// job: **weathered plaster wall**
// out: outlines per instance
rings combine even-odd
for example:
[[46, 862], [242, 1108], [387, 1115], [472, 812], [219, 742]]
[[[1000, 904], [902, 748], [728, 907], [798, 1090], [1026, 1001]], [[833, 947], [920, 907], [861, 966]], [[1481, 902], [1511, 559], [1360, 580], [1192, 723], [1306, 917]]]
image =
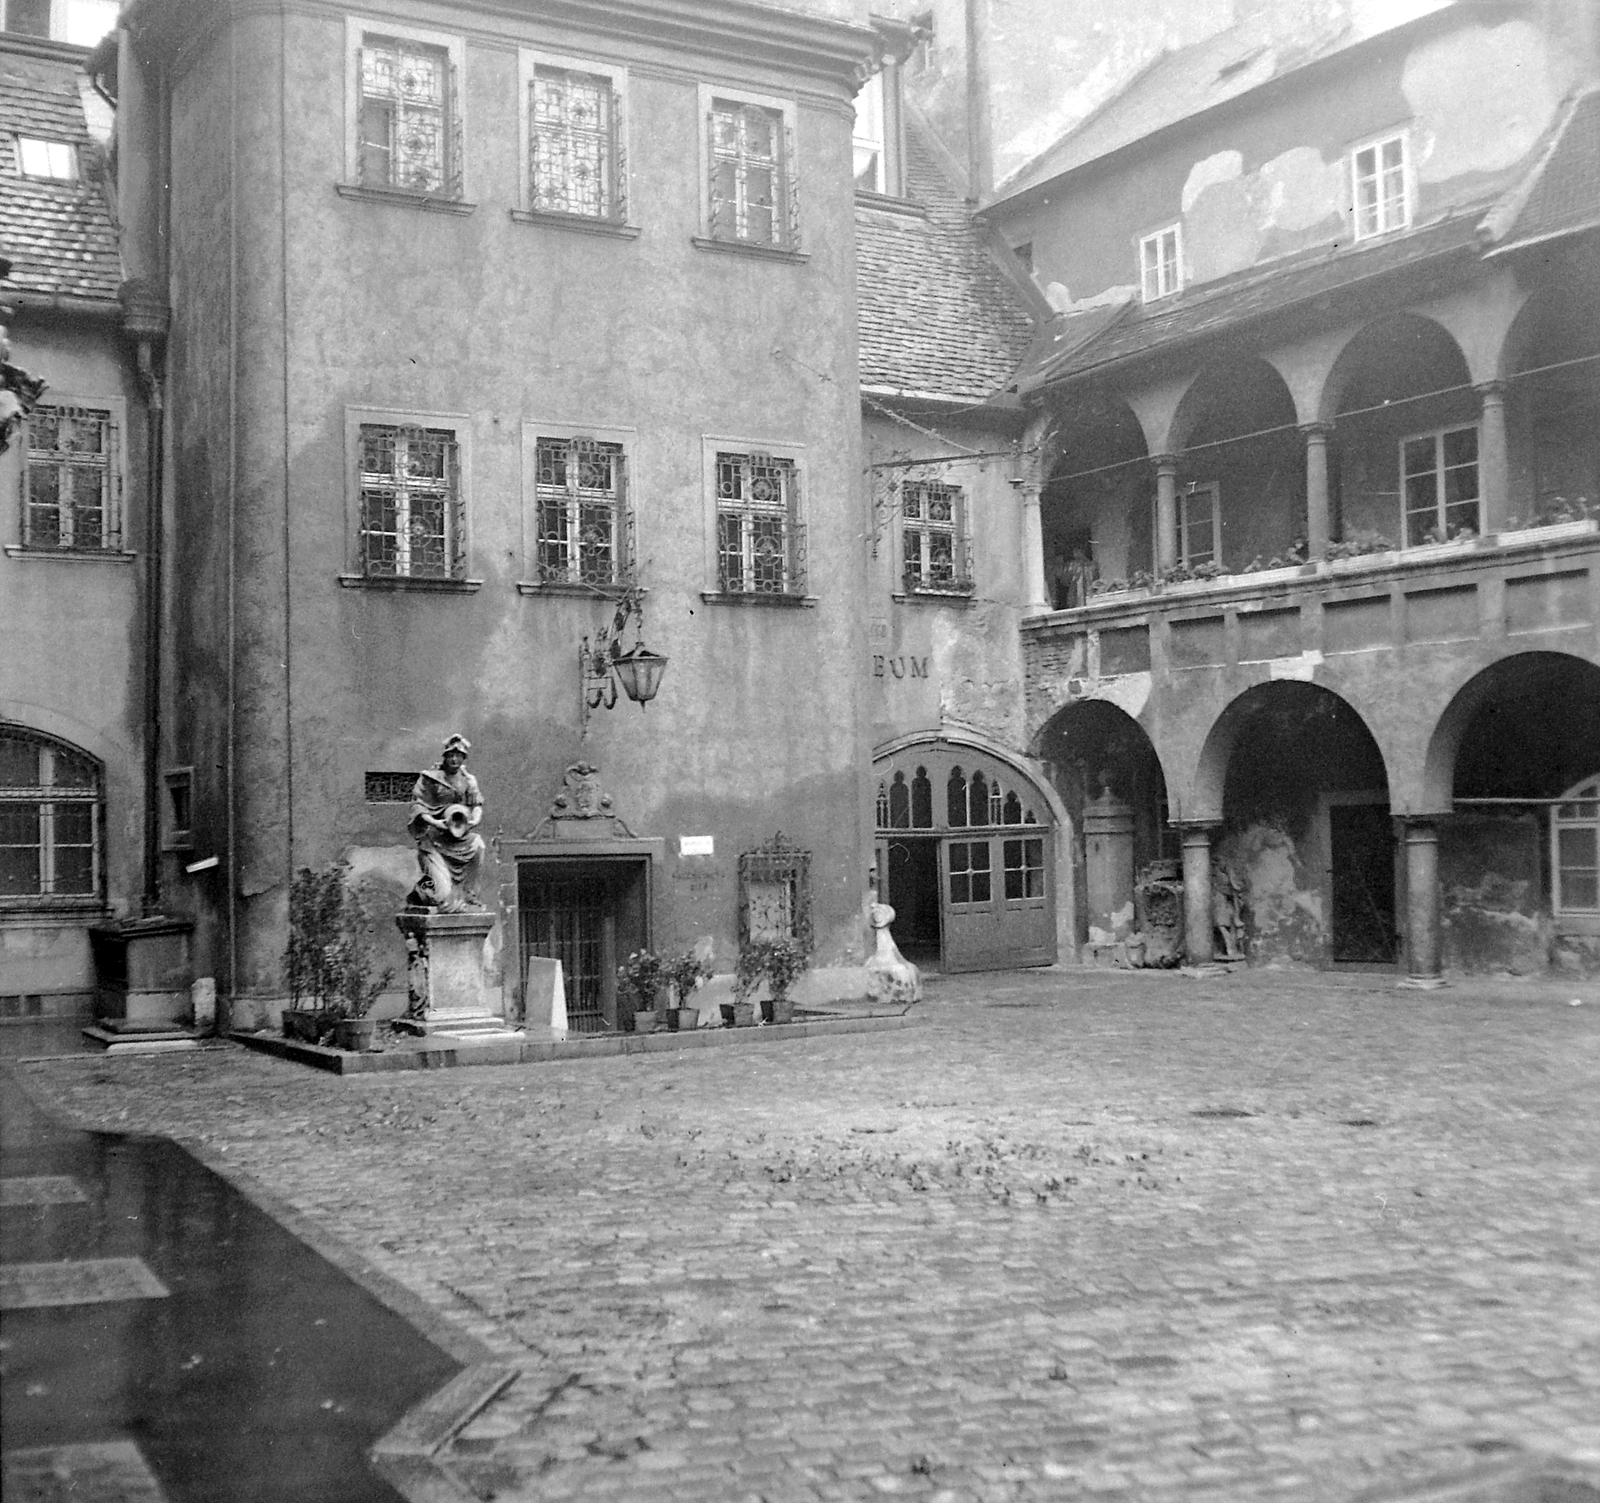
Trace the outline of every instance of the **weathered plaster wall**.
[[1199, 122], [1193, 130], [1106, 170], [1089, 169], [1037, 208], [1000, 215], [1009, 241], [1032, 240], [1036, 277], [1062, 307], [1137, 289], [1138, 237], [1181, 220], [1185, 284], [1206, 282], [1350, 236], [1347, 151], [1369, 136], [1409, 125], [1418, 222], [1429, 222], [1506, 184], [1543, 138], [1581, 65], [1528, 18], [1517, 17], [1422, 37], [1409, 47], [1334, 66], [1254, 107]]
[[[123, 547], [140, 555], [136, 560], [108, 558], [83, 562], [0, 553], [0, 718], [73, 743], [103, 762], [106, 776], [106, 899], [117, 915], [136, 911], [142, 887], [143, 775], [143, 567], [146, 447], [143, 403], [125, 362], [115, 319], [91, 323], [21, 310], [9, 323], [13, 363], [49, 382], [44, 401], [121, 398], [126, 404], [121, 439], [124, 451]], [[31, 992], [89, 987], [93, 979], [84, 928], [51, 922], [41, 929], [18, 918], [0, 918], [0, 990]], [[13, 549], [21, 543], [21, 437], [0, 460], [0, 548]]]
[[[980, 452], [990, 458], [957, 459], [945, 464], [869, 472], [867, 485], [875, 554], [869, 565], [869, 655], [864, 676], [871, 741], [875, 746], [905, 734], [966, 729], [1020, 751], [1023, 747], [1021, 657], [1016, 628], [1022, 599], [1020, 503], [1009, 477], [1017, 472], [1005, 429], [920, 415], [916, 420], [930, 435], [869, 411], [863, 425], [868, 464]], [[968, 506], [974, 593], [969, 600], [907, 596], [903, 586], [898, 484], [919, 478], [962, 487]]]
[[[858, 603], [862, 585], [848, 103], [798, 90], [805, 266], [698, 250], [698, 79], [740, 71], [642, 48], [630, 81], [630, 242], [512, 222], [517, 180], [516, 53], [500, 46], [466, 48], [468, 216], [337, 197], [344, 174], [343, 28], [339, 20], [293, 14], [237, 22], [241, 170], [231, 179], [202, 140], [227, 136], [219, 50], [184, 84], [182, 139], [198, 148], [183, 191], [239, 204], [237, 366], [241, 992], [276, 991], [285, 885], [292, 867], [386, 847], [409, 856], [403, 809], [363, 804], [363, 772], [431, 766], [448, 731], [467, 733], [489, 809], [484, 832], [522, 838], [540, 823], [570, 761], [597, 762], [620, 815], [640, 834], [665, 837], [670, 855], [657, 894], [655, 943], [668, 947], [711, 935], [722, 965], [730, 964], [736, 921], [735, 858], [780, 830], [811, 850], [818, 963], [860, 959], [865, 746], [858, 714], [870, 662]], [[633, 429], [631, 477], [650, 645], [672, 659], [657, 701], [597, 712], [580, 739], [577, 646], [611, 620], [608, 602], [517, 593], [529, 576], [521, 425], [541, 422]], [[347, 554], [345, 406], [463, 415], [474, 594], [340, 587]], [[797, 446], [803, 457], [812, 602], [801, 609], [713, 604], [714, 558], [702, 466], [703, 435], [755, 448]], [[227, 288], [213, 245], [187, 245], [195, 294], [183, 342], [202, 382], [187, 423], [189, 468], [197, 493], [225, 426], [197, 319]], [[717, 855], [689, 861], [704, 884], [676, 883], [677, 835], [712, 835]], [[216, 594], [190, 624], [202, 669], [221, 634]], [[571, 53], [572, 40], [530, 28], [528, 43]], [[213, 551], [198, 560], [216, 592], [226, 563]], [[287, 171], [279, 167], [280, 109], [287, 111]], [[783, 82], [751, 74], [746, 85], [775, 91]]]
[[1548, 838], [1543, 819], [1530, 813], [1472, 813], [1460, 811], [1439, 826], [1439, 871], [1443, 962], [1446, 968], [1472, 972], [1541, 973], [1549, 965], [1553, 936], [1541, 867]]

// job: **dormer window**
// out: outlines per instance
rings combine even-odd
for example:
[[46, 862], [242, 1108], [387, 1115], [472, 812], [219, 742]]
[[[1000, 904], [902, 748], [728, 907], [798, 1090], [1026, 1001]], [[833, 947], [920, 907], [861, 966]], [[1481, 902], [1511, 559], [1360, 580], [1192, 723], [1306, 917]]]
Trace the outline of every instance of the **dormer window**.
[[78, 177], [75, 147], [70, 143], [18, 136], [16, 142], [19, 171], [23, 177], [61, 181], [74, 181]]
[[1352, 196], [1355, 238], [1359, 240], [1393, 232], [1407, 227], [1412, 219], [1406, 134], [1399, 133], [1355, 149], [1351, 154]]
[[1140, 239], [1140, 259], [1142, 294], [1143, 302], [1148, 303], [1177, 294], [1182, 287], [1180, 226], [1175, 224]]
[[853, 140], [855, 185], [858, 190], [882, 194], [889, 192], [887, 182], [883, 98], [884, 77], [879, 72], [865, 82], [856, 97]]

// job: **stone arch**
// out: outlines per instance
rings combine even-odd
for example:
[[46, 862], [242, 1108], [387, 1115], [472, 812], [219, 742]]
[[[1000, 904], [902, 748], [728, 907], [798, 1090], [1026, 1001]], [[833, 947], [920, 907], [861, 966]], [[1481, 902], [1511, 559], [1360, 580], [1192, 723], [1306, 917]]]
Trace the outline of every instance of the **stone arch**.
[[[1355, 408], [1411, 398], [1448, 385], [1471, 386], [1469, 362], [1456, 339], [1441, 323], [1418, 313], [1402, 312], [1368, 323], [1346, 342], [1330, 368], [1318, 406], [1317, 421], [1332, 423]], [[1428, 372], [1444, 366], [1449, 379], [1429, 381]]]
[[[891, 776], [893, 767], [922, 749], [937, 749], [959, 753], [964, 750], [1002, 765], [1002, 783], [1009, 777], [1010, 786], [1028, 790], [1037, 800], [1031, 805], [1040, 824], [1057, 824], [1066, 820], [1067, 812], [1058, 793], [1034, 762], [987, 738], [970, 733], [923, 732], [904, 735], [879, 744], [871, 753], [876, 783], [886, 772]], [[943, 781], [929, 778], [936, 807], [945, 793]], [[929, 829], [945, 823], [936, 816]]]
[[1145, 429], [1130, 406], [1113, 394], [1084, 397], [1058, 414], [1048, 442], [1041, 498], [1041, 526], [1044, 550], [1046, 589], [1053, 607], [1084, 603], [1093, 577], [1124, 578], [1138, 568], [1148, 568], [1150, 552], [1148, 506], [1138, 504], [1151, 490]]
[[1600, 744], [1600, 665], [1572, 654], [1535, 650], [1505, 657], [1469, 677], [1457, 690], [1436, 723], [1428, 741], [1416, 814], [1423, 817], [1449, 815], [1459, 794], [1456, 777], [1464, 745], [1495, 741], [1505, 749], [1500, 757], [1486, 747], [1466, 770], [1474, 796], [1553, 797], [1592, 769], [1593, 749]]

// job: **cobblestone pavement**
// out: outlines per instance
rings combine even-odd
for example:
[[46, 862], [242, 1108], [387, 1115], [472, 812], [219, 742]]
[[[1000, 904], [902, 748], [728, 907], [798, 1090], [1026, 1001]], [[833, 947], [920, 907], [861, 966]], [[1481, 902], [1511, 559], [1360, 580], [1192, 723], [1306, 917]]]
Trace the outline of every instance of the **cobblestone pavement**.
[[324, 1225], [522, 1369], [520, 1380], [457, 1437], [447, 1464], [481, 1498], [752, 1500], [1349, 1499], [1464, 1470], [1524, 1448], [1600, 1463], [1600, 999], [1593, 984], [1482, 983], [1431, 993], [1396, 993], [1391, 978], [1254, 974], [1220, 980], [1057, 971], [937, 980], [921, 1027], [894, 1033], [597, 1061], [339, 1079], [241, 1051], [24, 1065], [31, 1090], [87, 1122], [198, 1139]]

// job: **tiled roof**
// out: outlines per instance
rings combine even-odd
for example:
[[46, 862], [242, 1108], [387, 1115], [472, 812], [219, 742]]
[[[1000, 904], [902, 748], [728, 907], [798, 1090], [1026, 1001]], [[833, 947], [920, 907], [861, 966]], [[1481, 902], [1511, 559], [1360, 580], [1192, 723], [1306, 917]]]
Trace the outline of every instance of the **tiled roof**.
[[1483, 239], [1494, 242], [1495, 252], [1600, 224], [1600, 89], [1592, 89], [1575, 100], [1549, 149], [1526, 180], [1485, 218]]
[[[1478, 216], [1474, 213], [1453, 217], [1379, 244], [1319, 252], [1283, 265], [1210, 284], [1148, 309], [1141, 305], [1127, 306], [1125, 318], [1109, 320], [1087, 338], [1074, 338], [1069, 318], [1085, 319], [1085, 314], [1058, 317], [1043, 329], [1018, 377], [1018, 389], [1024, 392], [1165, 347], [1221, 333], [1230, 327], [1383, 275], [1388, 275], [1454, 254], [1478, 250]], [[1069, 336], [1065, 350], [1054, 337], [1058, 332]]]
[[1007, 384], [1031, 341], [1032, 321], [1022, 294], [1011, 285], [988, 254], [959, 194], [952, 188], [917, 126], [907, 123], [907, 196], [927, 208], [927, 218], [858, 203], [856, 214], [861, 384], [865, 387], [983, 401]]
[[[0, 250], [14, 262], [9, 285], [20, 292], [114, 300], [122, 276], [116, 233], [102, 188], [91, 174], [99, 155], [89, 136], [78, 89], [78, 64], [74, 61], [9, 50], [0, 41]], [[76, 146], [80, 178], [72, 183], [21, 178], [15, 138], [17, 134]]]
[[[1342, 10], [1332, 12], [1333, 22], [1288, 41], [1271, 9], [1260, 10], [1237, 25], [1178, 50], [1161, 54], [1112, 98], [998, 186], [997, 201], [1009, 199], [1172, 125], [1368, 39], [1386, 23], [1363, 30], [1351, 25]], [[1432, 0], [1429, 13], [1446, 8], [1449, 0]]]

